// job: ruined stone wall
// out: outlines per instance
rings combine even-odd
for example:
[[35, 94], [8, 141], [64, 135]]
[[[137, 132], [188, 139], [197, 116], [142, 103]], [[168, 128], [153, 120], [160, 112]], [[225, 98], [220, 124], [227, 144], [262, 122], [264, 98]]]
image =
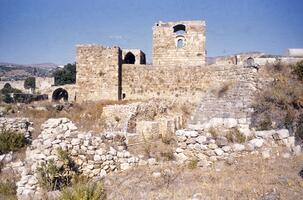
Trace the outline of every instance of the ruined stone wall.
[[[158, 66], [201, 66], [205, 65], [205, 21], [180, 21], [178, 22], [172, 22], [164, 23], [160, 22], [156, 24], [153, 28], [153, 65]], [[185, 33], [180, 33], [174, 32], [174, 27], [179, 24], [185, 25]], [[180, 48], [177, 47], [178, 40], [182, 40], [184, 46]]]
[[30, 93], [32, 91], [29, 89], [25, 89], [24, 86], [24, 80], [19, 80], [17, 81], [0, 81], [0, 89], [2, 89], [6, 83], [8, 83], [12, 86], [11, 87], [21, 90], [21, 91], [26, 93]]
[[40, 91], [42, 92], [47, 89], [54, 85], [55, 82], [54, 77], [35, 77], [36, 88], [36, 92], [40, 92]]
[[115, 47], [111, 48], [94, 45], [77, 45], [77, 71], [76, 84], [78, 88], [77, 95], [77, 101], [79, 102], [92, 100], [93, 101], [105, 99], [118, 99], [119, 89], [119, 79], [118, 72], [121, 65], [122, 60], [121, 51], [119, 47]]
[[202, 123], [212, 118], [220, 117], [223, 118], [249, 118], [251, 111], [251, 105], [258, 82], [258, 75], [256, 70], [233, 65], [221, 66], [209, 66], [207, 69], [199, 67], [157, 67], [138, 65], [123, 65], [123, 77], [122, 90], [125, 95], [125, 99], [143, 99], [156, 98], [186, 100], [200, 104], [192, 119], [192, 123]]

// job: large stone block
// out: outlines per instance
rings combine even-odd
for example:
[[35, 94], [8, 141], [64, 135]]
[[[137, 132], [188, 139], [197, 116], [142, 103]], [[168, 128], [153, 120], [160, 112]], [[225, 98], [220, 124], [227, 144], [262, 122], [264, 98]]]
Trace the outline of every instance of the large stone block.
[[154, 138], [159, 137], [159, 122], [151, 121], [139, 121], [138, 123], [137, 121], [136, 132], [140, 137], [140, 138], [144, 140], [146, 139], [150, 139]]

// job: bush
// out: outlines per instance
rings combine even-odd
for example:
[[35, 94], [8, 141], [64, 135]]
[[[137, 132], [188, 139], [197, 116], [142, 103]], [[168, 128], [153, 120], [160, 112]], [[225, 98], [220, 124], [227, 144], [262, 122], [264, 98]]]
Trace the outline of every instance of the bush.
[[236, 143], [244, 143], [246, 140], [246, 136], [240, 132], [237, 128], [231, 128], [227, 134], [226, 137], [229, 142]]
[[71, 182], [74, 176], [78, 174], [78, 169], [74, 162], [72, 160], [67, 152], [62, 150], [63, 149], [58, 149], [57, 152], [58, 156], [58, 160], [56, 164], [52, 158], [44, 163], [41, 163], [37, 168], [38, 180], [39, 186], [48, 191], [59, 190], [64, 187], [67, 186], [71, 185]]
[[17, 199], [15, 195], [16, 195], [17, 185], [16, 187], [15, 181], [17, 180], [8, 179], [4, 179], [6, 180], [1, 180], [0, 183], [0, 199], [13, 200]]
[[297, 79], [303, 80], [303, 61], [299, 61], [301, 62], [297, 62], [293, 67], [293, 73], [299, 78]]
[[161, 158], [162, 156], [165, 160], [166, 161], [170, 161], [175, 159], [174, 152], [172, 149], [162, 152], [160, 152]]
[[104, 188], [104, 184], [101, 182], [90, 182], [86, 180], [85, 181], [81, 181], [72, 185], [72, 187], [67, 187], [63, 189], [59, 198], [61, 200], [105, 200], [107, 196]]
[[4, 154], [9, 152], [12, 151], [16, 151], [23, 147], [27, 144], [24, 134], [5, 129], [2, 129], [0, 133], [0, 154]]
[[25, 79], [24, 84], [24, 88], [27, 89], [33, 89], [33, 91], [36, 87], [36, 82], [35, 77], [29, 77]]
[[0, 91], [1, 94], [6, 95], [4, 94], [15, 93], [22, 93], [22, 91], [18, 89], [11, 87], [11, 85], [7, 83], [6, 83], [2, 89]]
[[264, 69], [268, 71], [268, 78], [273, 78], [273, 81], [262, 87], [262, 89], [256, 97], [255, 102], [253, 105], [254, 111], [252, 118], [252, 126], [259, 130], [266, 130], [274, 128], [287, 128], [291, 133], [294, 132], [298, 123], [299, 117], [303, 112], [303, 79], [299, 80], [302, 72], [303, 67], [303, 62], [299, 62], [294, 66], [289, 66], [284, 64], [278, 63], [274, 65], [270, 66], [269, 65]]
[[298, 118], [298, 122], [296, 128], [296, 136], [302, 139], [303, 141], [303, 114], [301, 114]]
[[194, 160], [190, 160], [188, 164], [188, 168], [192, 170], [197, 168], [198, 166], [198, 161], [199, 163], [198, 159], [192, 159]]
[[63, 69], [56, 70], [53, 74], [55, 81], [55, 85], [73, 84], [76, 83], [76, 63], [72, 64], [68, 63], [69, 64], [65, 65]]

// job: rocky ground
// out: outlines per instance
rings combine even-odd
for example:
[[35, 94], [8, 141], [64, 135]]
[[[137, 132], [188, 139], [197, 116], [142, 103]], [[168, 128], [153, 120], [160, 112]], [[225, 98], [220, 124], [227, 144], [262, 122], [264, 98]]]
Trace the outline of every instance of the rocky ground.
[[[10, 152], [0, 156], [4, 164], [0, 176], [1, 181], [12, 180], [12, 195], [6, 196], [1, 193], [4, 189], [1, 183], [0, 188], [0, 199], [15, 199], [17, 194], [18, 199], [47, 199], [54, 199], [58, 198], [58, 192], [46, 194], [39, 184], [37, 166], [52, 159], [60, 166], [64, 165], [58, 153], [58, 149], [68, 152], [78, 171], [91, 179], [104, 181], [106, 192], [109, 199], [189, 199], [193, 200], [204, 199], [258, 199], [263, 200], [286, 199], [301, 199], [303, 195], [303, 171], [303, 157], [300, 146], [292, 135], [285, 129], [262, 131], [256, 131], [234, 119], [216, 119], [203, 126], [186, 126], [186, 120], [193, 106], [184, 107], [184, 104], [176, 105], [170, 102], [131, 102], [121, 105], [114, 105], [115, 102], [86, 105], [77, 105], [63, 104], [51, 105], [47, 103], [39, 105], [14, 106], [5, 110], [4, 117], [0, 118], [0, 122], [7, 127], [22, 132], [31, 144], [14, 153]], [[213, 128], [212, 125], [224, 123], [224, 127]], [[86, 119], [92, 119], [86, 124], [81, 124]], [[92, 123], [100, 126], [91, 127]]]
[[140, 167], [121, 173], [112, 175], [106, 178], [105, 182], [109, 193], [109, 199], [177, 199], [205, 200], [212, 199], [248, 199], [269, 200], [288, 199], [295, 200], [302, 199], [303, 191], [303, 179], [298, 175], [302, 168], [303, 158], [302, 156], [292, 158], [272, 157], [268, 159], [264, 159], [256, 155], [251, 155], [243, 157], [237, 158], [232, 165], [222, 162], [218, 162], [210, 168], [203, 168], [197, 167], [193, 168], [187, 165], [179, 166], [168, 164], [151, 167]]

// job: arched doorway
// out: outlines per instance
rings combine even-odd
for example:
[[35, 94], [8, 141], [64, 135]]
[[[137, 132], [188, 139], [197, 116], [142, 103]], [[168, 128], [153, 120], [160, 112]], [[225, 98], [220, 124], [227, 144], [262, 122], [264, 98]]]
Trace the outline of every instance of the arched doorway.
[[254, 59], [251, 57], [249, 57], [246, 61], [248, 67], [254, 67], [255, 65]]
[[135, 64], [135, 57], [133, 53], [129, 52], [125, 55], [124, 59], [124, 63], [129, 64]]
[[55, 101], [60, 101], [62, 98], [64, 101], [68, 101], [68, 93], [65, 89], [61, 88], [59, 88], [55, 90], [52, 95], [52, 100]]
[[181, 24], [179, 24], [173, 27], [174, 31], [174, 33], [179, 34], [177, 35], [181, 35], [185, 33], [186, 32], [186, 28], [185, 25]]

